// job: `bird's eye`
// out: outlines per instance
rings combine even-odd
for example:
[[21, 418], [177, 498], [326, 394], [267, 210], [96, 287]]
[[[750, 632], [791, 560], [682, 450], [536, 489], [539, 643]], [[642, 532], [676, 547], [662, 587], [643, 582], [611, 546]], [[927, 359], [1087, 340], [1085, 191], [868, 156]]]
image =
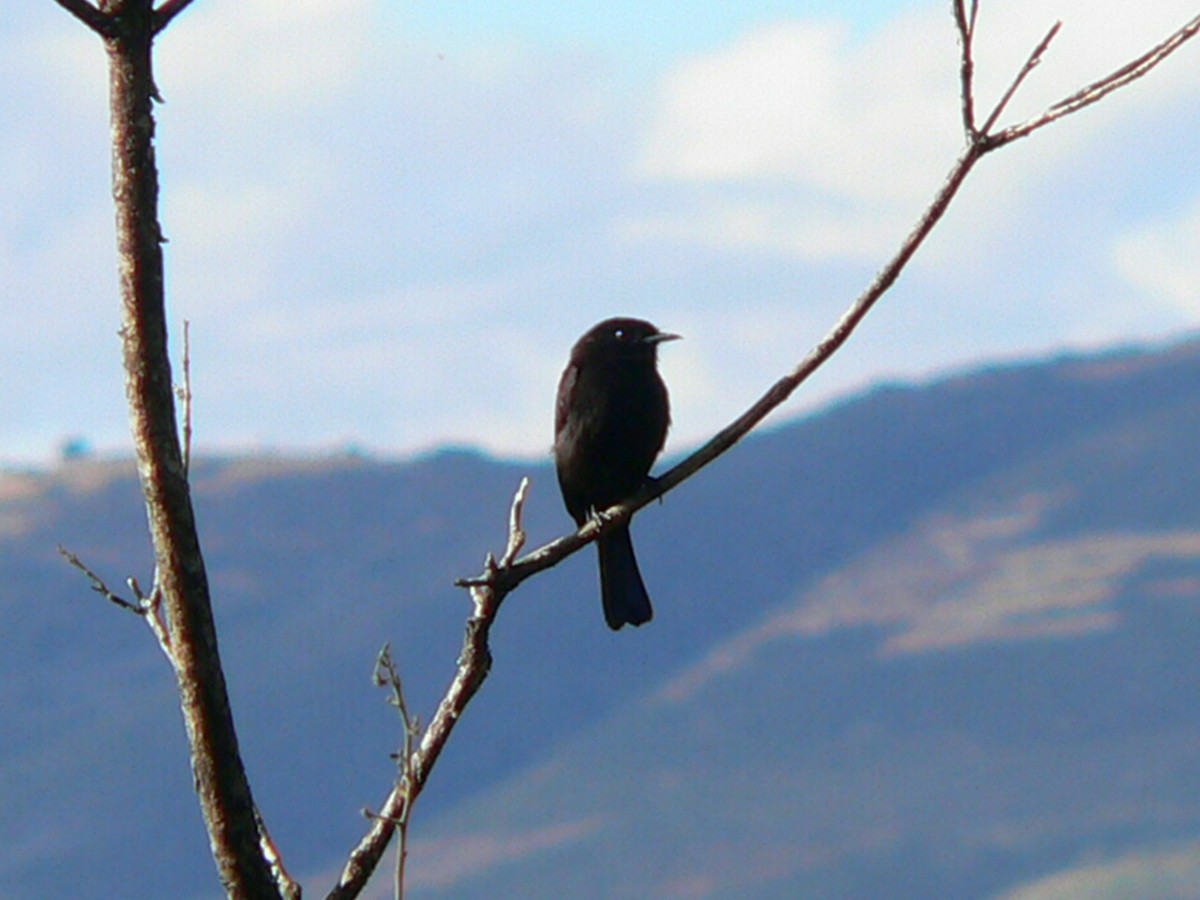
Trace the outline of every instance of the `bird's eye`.
[[624, 340], [626, 336], [626, 333], [624, 329], [616, 329], [614, 332], [614, 337], [618, 340]]

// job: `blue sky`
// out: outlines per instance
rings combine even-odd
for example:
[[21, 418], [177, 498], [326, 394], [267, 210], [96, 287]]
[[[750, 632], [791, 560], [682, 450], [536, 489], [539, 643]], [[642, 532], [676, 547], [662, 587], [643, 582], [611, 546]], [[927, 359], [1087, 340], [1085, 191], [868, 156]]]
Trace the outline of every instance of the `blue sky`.
[[508, 3], [475, 0], [458, 3], [416, 2], [398, 3], [383, 10], [384, 17], [411, 37], [432, 43], [465, 41], [485, 45], [502, 38], [530, 43], [546, 49], [582, 45], [638, 65], [663, 66], [690, 55], [719, 48], [733, 36], [766, 23], [789, 20], [801, 16], [812, 19], [841, 19], [857, 31], [865, 32], [880, 26], [899, 12], [922, 6], [913, 0], [883, 0], [857, 4], [836, 0], [814, 0], [802, 3], [786, 0], [747, 0], [739, 3], [719, 2], [680, 3], [675, 0], [648, 0], [644, 2], [584, 3], [566, 4], [543, 0]]
[[[959, 152], [956, 40], [946, 2], [548, 3], [378, 3], [349, 0], [197, 0], [158, 43], [159, 143], [170, 312], [175, 338], [190, 320], [199, 449], [329, 452], [352, 444], [380, 454], [406, 454], [453, 441], [531, 457], [548, 451], [554, 387], [572, 341], [593, 322], [612, 314], [639, 314], [687, 338], [663, 350], [676, 416], [670, 447], [682, 450], [720, 427], [805, 354], [894, 250]], [[793, 414], [882, 379], [922, 378], [974, 362], [1187, 334], [1200, 322], [1200, 43], [1119, 96], [985, 160], [906, 275], [850, 344], [786, 408]], [[5, 423], [0, 462], [50, 462], [64, 437], [81, 436], [108, 453], [129, 447], [120, 368], [103, 51], [96, 39], [47, 0], [0, 22], [0, 83], [6, 140], [0, 144], [0, 416]], [[1195, 14], [1189, 0], [1159, 0], [1152, 9], [1111, 0], [983, 0], [978, 40], [980, 106], [993, 100], [1051, 21], [1064, 19], [1064, 31], [1009, 113], [1015, 122], [1134, 56]]]

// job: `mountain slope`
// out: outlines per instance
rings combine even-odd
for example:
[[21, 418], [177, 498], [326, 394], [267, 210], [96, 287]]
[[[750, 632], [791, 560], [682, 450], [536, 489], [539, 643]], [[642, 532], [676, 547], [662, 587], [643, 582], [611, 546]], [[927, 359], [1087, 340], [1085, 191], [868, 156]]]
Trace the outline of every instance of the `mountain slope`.
[[[1082, 857], [1152, 851], [1200, 836], [1200, 602], [1200, 461], [1184, 449], [1200, 413], [1194, 401], [1182, 400], [1168, 411], [1153, 408], [1026, 456], [1016, 465], [951, 493], [909, 527], [816, 582], [711, 650], [646, 697], [563, 746], [547, 762], [442, 820], [413, 850], [413, 882], [428, 896], [984, 897], [1054, 873]], [[1188, 867], [1200, 866], [1193, 844], [1182, 857]], [[1113, 886], [1092, 872], [1097, 897]], [[1065, 874], [1028, 891], [1057, 889]]]
[[[1196, 611], [1200, 343], [1151, 352], [1129, 351], [984, 370], [925, 386], [887, 387], [754, 437], [634, 522], [635, 540], [658, 616], [650, 627], [614, 636], [603, 626], [590, 548], [512, 596], [494, 634], [495, 670], [442, 760], [418, 812], [412, 867], [418, 896], [730, 896], [846, 896], [887, 886], [886, 896], [983, 896], [1068, 867], [1081, 854], [1117, 855], [1197, 835]], [[400, 464], [361, 459], [196, 461], [195, 494], [233, 701], [257, 798], [295, 874], [328, 873], [364, 829], [356, 809], [380, 803], [400, 729], [367, 677], [379, 646], [393, 643], [412, 705], [427, 718], [452, 672], [467, 604], [451, 580], [478, 570], [485, 550], [500, 548], [509, 498], [522, 473], [535, 479], [526, 521], [536, 543], [568, 528], [549, 467], [503, 464], [459, 450]], [[210, 896], [216, 884], [194, 802], [168, 668], [139, 622], [96, 597], [53, 550], [64, 543], [117, 587], [127, 574], [151, 581], [137, 488], [127, 464], [77, 460], [50, 472], [0, 475], [0, 717], [1, 879], [10, 897]]]

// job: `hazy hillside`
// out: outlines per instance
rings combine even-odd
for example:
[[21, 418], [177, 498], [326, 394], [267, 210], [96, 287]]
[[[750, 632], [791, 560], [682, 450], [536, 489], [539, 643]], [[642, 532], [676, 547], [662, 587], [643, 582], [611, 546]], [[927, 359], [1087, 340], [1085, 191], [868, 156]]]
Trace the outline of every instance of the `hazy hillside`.
[[[756, 437], [638, 518], [633, 529], [658, 616], [649, 627], [613, 635], [602, 625], [592, 553], [582, 553], [513, 596], [496, 631], [494, 674], [463, 723], [420, 805], [412, 859], [415, 896], [524, 897], [1066, 896], [1083, 885], [1141, 884], [1130, 896], [1190, 896], [1171, 889], [1200, 867], [1200, 502], [1200, 343], [1150, 353], [1126, 352], [988, 370], [921, 387], [888, 387]], [[467, 603], [450, 584], [501, 545], [508, 499], [522, 473], [535, 478], [528, 520], [536, 542], [566, 530], [550, 468], [509, 465], [460, 451], [400, 464], [358, 458], [205, 460], [196, 464], [196, 498], [235, 709], [257, 796], [295, 874], [328, 873], [363, 830], [357, 809], [381, 800], [399, 727], [368, 677], [379, 646], [393, 642], [412, 700], [426, 718], [452, 671]], [[80, 460], [49, 472], [0, 475], [0, 734], [0, 880], [5, 898], [210, 896], [216, 886], [191, 788], [169, 670], [141, 623], [95, 596], [53, 550], [62, 542], [118, 586], [129, 573], [151, 581], [139, 495], [128, 465]], [[307, 879], [308, 896], [321, 896], [327, 877]]]

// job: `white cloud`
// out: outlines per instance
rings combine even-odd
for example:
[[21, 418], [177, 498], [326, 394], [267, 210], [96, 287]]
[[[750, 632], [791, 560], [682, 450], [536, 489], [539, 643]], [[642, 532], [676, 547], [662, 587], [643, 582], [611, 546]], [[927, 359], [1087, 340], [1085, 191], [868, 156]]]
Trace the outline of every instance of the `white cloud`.
[[355, 79], [364, 60], [371, 24], [371, 9], [356, 0], [213, 0], [190, 7], [160, 39], [155, 72], [169, 102], [192, 103], [217, 102], [223, 110], [243, 104], [275, 116], [298, 109], [307, 109], [342, 95]]
[[[895, 247], [933, 193], [962, 146], [958, 93], [958, 46], [948, 11], [940, 6], [904, 16], [860, 43], [840, 23], [783, 22], [760, 28], [724, 48], [684, 62], [664, 78], [636, 171], [644, 180], [687, 185], [692, 199], [683, 211], [633, 217], [621, 229], [628, 236], [733, 248], [752, 246], [798, 258], [876, 261]], [[1169, 0], [1149, 10], [1117, 1], [1025, 0], [983, 4], [976, 38], [977, 114], [982, 120], [1048, 26], [1060, 17], [1065, 23], [1055, 44], [1001, 119], [1001, 124], [1018, 122], [1140, 54], [1195, 14], [1184, 0]], [[1069, 166], [1079, 151], [1119, 124], [1195, 90], [1195, 53], [1189, 65], [1178, 57], [1131, 90], [1137, 100], [1123, 104], [1114, 97], [1070, 123], [1036, 136], [1040, 152], [1013, 160], [986, 186], [971, 189], [975, 216], [1003, 224], [1060, 167]]]
[[[931, 54], [929, 47], [952, 47], [952, 36], [942, 15], [916, 15], [862, 44], [853, 44], [848, 29], [835, 23], [788, 22], [765, 27], [710, 55], [685, 63], [662, 82], [657, 114], [635, 172], [645, 179], [691, 182], [700, 191], [699, 207], [676, 216], [636, 220], [625, 225], [626, 232], [677, 239], [689, 234], [706, 244], [754, 245], [807, 257], [874, 257], [894, 240], [902, 220], [935, 186], [956, 146], [953, 54]], [[721, 185], [746, 185], [750, 190], [720, 191]]]
[[[663, 356], [677, 409], [672, 447], [712, 432], [803, 356], [914, 222], [958, 150], [957, 52], [948, 13], [940, 2], [865, 36], [831, 21], [760, 26], [699, 57], [681, 58], [657, 85], [638, 80], [649, 68], [520, 40], [439, 33], [437, 45], [417, 45], [375, 5], [339, 0], [204, 0], [177, 19], [158, 46], [157, 75], [167, 103], [157, 108], [171, 326], [191, 320], [199, 445], [322, 446], [349, 440], [384, 449], [409, 449], [449, 439], [474, 441], [503, 452], [545, 453], [554, 385], [571, 342], [591, 323], [615, 312], [642, 315], [688, 338]], [[1144, 222], [1195, 178], [1192, 127], [1134, 147], [1129, 138], [1170, 119], [1162, 110], [1196, 96], [1196, 53], [1190, 47], [1127, 95], [984, 162], [932, 242], [847, 352], [797, 401], [807, 403], [875, 377], [1045, 346], [1081, 333], [1097, 340], [1146, 331], [1143, 308], [1112, 296], [1117, 279], [1106, 254], [1131, 205]], [[124, 446], [102, 46], [52, 3], [35, 28], [0, 35], [0, 93], [9, 98], [0, 155], [0, 271], [8, 295], [0, 300], [0, 409], [10, 430], [4, 453], [82, 432], [99, 445]], [[1186, 15], [1074, 4], [1061, 39], [1096, 32], [1071, 70], [1041, 67], [1031, 80], [1057, 98], [1112, 62], [1145, 48]], [[1055, 13], [1030, 0], [985, 2], [980, 24], [980, 94], [992, 98]], [[1177, 159], [1178, 183], [1163, 184], [1159, 172]]]
[[[1122, 0], [1018, 0], [1014, 2], [983, 2], [979, 19], [977, 45], [977, 76], [982, 106], [989, 106], [998, 98], [1028, 54], [1055, 21], [1064, 23], [1043, 61], [1027, 81], [1006, 116], [1006, 121], [1021, 121], [1137, 57], [1195, 16], [1197, 11], [1191, 0], [1157, 0], [1152, 4], [1132, 4]], [[1193, 89], [1197, 69], [1195, 50], [1192, 46], [1125, 95], [1136, 106], [1156, 104]], [[1088, 117], [1119, 119], [1128, 113], [1122, 102], [1110, 100], [1093, 108]]]
[[1128, 283], [1153, 298], [1174, 307], [1191, 322], [1200, 322], [1200, 198], [1196, 198], [1190, 209], [1179, 216], [1142, 223], [1117, 239], [1113, 247], [1113, 263], [1116, 270]]

